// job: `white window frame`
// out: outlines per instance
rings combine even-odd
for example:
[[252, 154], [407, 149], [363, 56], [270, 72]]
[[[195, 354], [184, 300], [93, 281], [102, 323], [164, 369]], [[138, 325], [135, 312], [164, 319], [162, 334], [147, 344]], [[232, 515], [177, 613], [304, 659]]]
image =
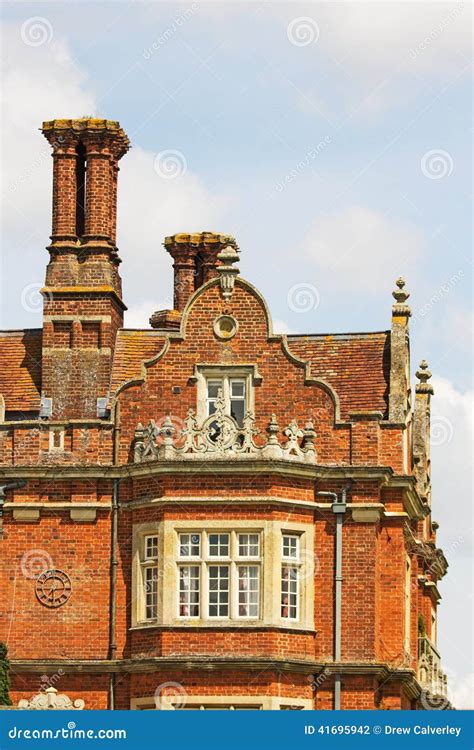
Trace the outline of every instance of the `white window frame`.
[[[301, 602], [301, 538], [299, 534], [284, 530], [281, 536], [281, 570], [280, 599], [281, 617], [282, 621], [298, 622], [300, 618]], [[283, 583], [284, 581], [283, 572], [286, 568], [289, 574], [287, 579], [288, 591], [284, 593], [288, 594], [288, 604], [286, 605], [289, 611], [294, 608], [296, 613], [295, 616], [283, 615]], [[294, 571], [296, 583], [296, 592], [290, 590], [292, 580], [290, 574]], [[296, 595], [296, 604], [292, 605], [289, 598], [292, 595]], [[285, 543], [287, 540], [291, 540], [290, 544]], [[295, 554], [291, 554], [293, 547]], [[295, 542], [294, 546], [291, 542]]]
[[[221, 621], [240, 621], [244, 620], [259, 622], [262, 618], [262, 587], [263, 567], [262, 544], [262, 529], [243, 530], [237, 529], [200, 528], [199, 532], [201, 536], [201, 554], [199, 558], [183, 557], [179, 556], [181, 535], [193, 533], [184, 528], [177, 530], [177, 568], [178, 572], [177, 601], [177, 618], [182, 621], [197, 619], [203, 619], [210, 622]], [[200, 574], [199, 616], [183, 615], [180, 612], [179, 568], [184, 565], [195, 565], [200, 567]], [[240, 614], [239, 594], [240, 590], [239, 571], [240, 567], [258, 567], [257, 587], [258, 593], [258, 615], [246, 615]], [[228, 571], [228, 599], [227, 614], [211, 614], [210, 589], [210, 568], [226, 567]], [[243, 556], [239, 554], [239, 538], [241, 533], [257, 535], [259, 540], [258, 545], [259, 555]], [[210, 538], [215, 535], [226, 535], [228, 539], [228, 554], [211, 554]]]
[[[218, 396], [219, 388], [222, 392], [222, 396], [225, 404], [225, 412], [228, 416], [232, 416], [232, 401], [243, 402], [244, 406], [242, 420], [242, 422], [248, 410], [248, 378], [244, 377], [237, 378], [227, 374], [222, 374], [219, 376], [212, 376], [206, 379], [206, 418], [211, 416], [211, 404], [214, 404]], [[232, 387], [234, 383], [239, 383], [243, 385], [243, 396], [233, 396], [232, 391]], [[209, 396], [209, 384], [214, 384], [217, 389], [217, 396]]]
[[[147, 622], [155, 622], [158, 616], [159, 596], [158, 588], [159, 580], [159, 543], [158, 534], [144, 534], [142, 541], [141, 558], [141, 581], [143, 593], [143, 619]], [[155, 606], [155, 613], [149, 616], [147, 611], [149, 606], [147, 601], [147, 597], [149, 593], [147, 589], [148, 583], [147, 579], [148, 571], [155, 571], [155, 577], [154, 583], [156, 587], [155, 597], [156, 601]], [[156, 550], [155, 554], [149, 554], [149, 540], [154, 540], [153, 546]]]
[[[178, 588], [177, 592], [178, 600], [178, 617], [188, 620], [193, 619], [200, 619], [202, 603], [201, 601], [202, 591], [202, 570], [198, 561], [191, 561], [188, 557], [188, 562], [184, 564], [181, 560], [178, 565]], [[191, 586], [188, 591], [189, 597], [189, 602], [181, 602], [181, 596], [182, 592], [181, 587], [181, 581], [182, 579], [181, 572], [186, 569], [193, 570], [197, 570], [197, 576], [190, 575], [190, 580], [198, 581], [198, 591], [197, 614], [180, 614], [181, 607], [186, 606], [190, 607], [195, 606], [196, 602], [191, 602], [191, 594], [195, 592]]]
[[[270, 518], [254, 519], [211, 518], [198, 520], [168, 519], [134, 524], [132, 547], [132, 583], [134, 594], [131, 604], [131, 629], [136, 629], [160, 627], [233, 628], [237, 625], [241, 628], [257, 626], [310, 631], [314, 630], [314, 575], [306, 575], [307, 560], [313, 560], [315, 532], [312, 520], [295, 522], [281, 521]], [[233, 534], [230, 563], [236, 575], [231, 584], [231, 609], [229, 618], [208, 618], [206, 607], [200, 609], [200, 617], [179, 617], [178, 603], [179, 589], [179, 564], [188, 565], [197, 564], [204, 566], [204, 561], [214, 563], [218, 558], [207, 558], [207, 539], [201, 536], [201, 557], [191, 556], [179, 557], [179, 533], [199, 534], [204, 531], [215, 533], [229, 532]], [[300, 563], [302, 572], [299, 591], [299, 619], [295, 620], [281, 617], [281, 562], [295, 563], [282, 560], [282, 533], [298, 534], [300, 538]], [[158, 616], [156, 620], [146, 620], [142, 568], [144, 538], [148, 535], [158, 535]], [[259, 588], [259, 614], [257, 618], [252, 615], [239, 615], [238, 604], [238, 565], [251, 565], [255, 562], [260, 565]], [[259, 554], [247, 556], [245, 548], [241, 549], [243, 554], [239, 554], [239, 534], [255, 534], [260, 534]], [[207, 586], [204, 574], [200, 580], [201, 592], [200, 603], [207, 601]]]
[[[202, 534], [198, 531], [193, 532], [181, 532], [179, 535], [179, 541], [178, 556], [180, 560], [199, 560], [201, 556], [202, 542]], [[197, 546], [199, 547], [199, 551], [197, 555], [190, 554], [188, 555], [183, 555], [181, 551], [181, 547], [189, 544], [190, 549], [196, 546], [196, 542], [192, 539], [193, 536], [198, 537]], [[182, 538], [184, 537], [189, 537], [189, 541]]]
[[195, 376], [197, 383], [197, 420], [200, 425], [209, 415], [209, 400], [207, 386], [208, 382], [213, 380], [222, 382], [223, 394], [226, 406], [225, 413], [230, 416], [230, 385], [231, 381], [244, 381], [245, 385], [245, 399], [244, 415], [249, 411], [254, 412], [254, 382], [261, 379], [256, 370], [255, 366], [240, 366], [228, 367], [205, 365], [197, 365], [195, 372]]
[[[258, 619], [260, 614], [261, 600], [261, 566], [253, 562], [247, 562], [243, 564], [238, 562], [237, 566], [237, 610], [239, 619]], [[250, 570], [255, 569], [258, 574], [254, 577], [248, 577], [248, 582], [256, 582], [256, 587], [245, 590], [241, 590], [240, 585], [241, 578], [240, 577], [241, 571], [245, 569]], [[250, 613], [251, 608], [255, 606], [255, 602], [251, 601], [251, 594], [257, 592], [257, 614], [255, 615]], [[241, 606], [247, 606], [249, 613], [245, 615], [240, 612]], [[240, 596], [242, 593], [247, 595], [246, 600], [241, 605]]]
[[150, 696], [131, 699], [130, 710], [210, 710], [214, 709], [229, 710], [281, 710], [285, 709], [302, 710], [313, 710], [314, 704], [313, 698], [281, 698], [277, 696], [227, 695], [195, 695], [187, 693], [183, 704], [183, 696], [179, 694], [175, 696], [166, 696], [162, 699], [158, 696]]

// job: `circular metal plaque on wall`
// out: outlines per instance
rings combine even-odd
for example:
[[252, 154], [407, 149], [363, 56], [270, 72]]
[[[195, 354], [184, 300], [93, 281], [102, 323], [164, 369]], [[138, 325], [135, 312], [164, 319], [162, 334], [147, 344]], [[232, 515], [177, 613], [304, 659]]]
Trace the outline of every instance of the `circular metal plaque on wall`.
[[72, 585], [69, 577], [65, 572], [55, 569], [45, 571], [36, 580], [35, 592], [40, 603], [49, 608], [56, 608], [61, 606], [67, 602], [72, 592]]

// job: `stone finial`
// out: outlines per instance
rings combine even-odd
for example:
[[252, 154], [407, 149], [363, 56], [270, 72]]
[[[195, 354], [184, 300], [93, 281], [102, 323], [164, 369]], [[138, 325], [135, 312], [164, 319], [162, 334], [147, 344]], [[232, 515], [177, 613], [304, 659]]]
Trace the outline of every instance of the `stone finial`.
[[280, 428], [277, 421], [276, 415], [272, 414], [268, 424], [266, 430], [269, 436], [268, 440], [268, 444], [273, 445], [278, 445], [278, 440], [277, 436], [279, 432]]
[[432, 374], [428, 368], [428, 364], [426, 360], [423, 359], [420, 363], [420, 369], [416, 372], [416, 376], [420, 382], [416, 384], [415, 389], [416, 393], [421, 393], [434, 395], [434, 391], [433, 387], [428, 381], [432, 376]]
[[408, 334], [408, 323], [411, 312], [410, 307], [406, 304], [409, 294], [405, 289], [405, 281], [401, 277], [396, 280], [396, 289], [392, 292], [395, 302], [392, 307], [392, 314], [390, 340], [390, 377], [389, 400], [389, 421], [400, 424], [404, 424], [410, 411], [409, 341]]
[[395, 300], [395, 304], [393, 305], [392, 310], [394, 315], [403, 315], [410, 316], [411, 312], [410, 308], [406, 303], [406, 302], [410, 295], [405, 289], [405, 280], [400, 276], [396, 281], [396, 287], [392, 293]]
[[229, 244], [221, 250], [216, 258], [220, 261], [220, 265], [216, 269], [219, 275], [220, 283], [223, 296], [225, 300], [229, 300], [231, 298], [234, 288], [235, 279], [239, 273], [239, 269], [232, 265], [239, 260], [239, 254], [236, 246]]
[[408, 298], [410, 294], [404, 290], [405, 285], [405, 281], [401, 276], [396, 280], [396, 284], [398, 288], [393, 291], [392, 294], [398, 304], [400, 302], [404, 303]]

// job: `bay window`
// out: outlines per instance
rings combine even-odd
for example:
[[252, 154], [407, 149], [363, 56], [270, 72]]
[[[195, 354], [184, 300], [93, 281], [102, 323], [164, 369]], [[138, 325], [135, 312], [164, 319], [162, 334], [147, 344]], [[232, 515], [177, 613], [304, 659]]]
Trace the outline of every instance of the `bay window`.
[[213, 627], [217, 628], [252, 627], [314, 628], [314, 576], [307, 574], [305, 563], [314, 549], [314, 529], [311, 523], [292, 524], [272, 519], [253, 520], [247, 519], [217, 519], [203, 520], [175, 518], [135, 525], [134, 531], [134, 578], [137, 593], [132, 600], [132, 627]]
[[[236, 531], [226, 532], [203, 530], [198, 533], [180, 532], [178, 536], [179, 601], [178, 606], [180, 618], [238, 619], [243, 618], [251, 618], [258, 619], [260, 615], [260, 581], [261, 571], [260, 548], [260, 533], [240, 533]], [[193, 556], [197, 562], [192, 565], [182, 565], [181, 559]], [[251, 559], [252, 564], [242, 563]]]

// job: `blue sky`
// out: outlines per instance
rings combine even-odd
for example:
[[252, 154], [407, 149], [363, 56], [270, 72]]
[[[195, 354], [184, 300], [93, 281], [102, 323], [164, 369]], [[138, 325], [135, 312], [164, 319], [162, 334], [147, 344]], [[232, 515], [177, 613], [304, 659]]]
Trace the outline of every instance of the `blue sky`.
[[471, 640], [472, 574], [472, 508], [469, 464], [472, 402], [471, 133], [470, 7], [468, 3], [382, 2], [365, 3], [177, 3], [145, 2], [17, 3], [3, 6], [3, 44], [4, 64], [2, 289], [1, 326], [7, 328], [40, 326], [42, 313], [37, 292], [43, 282], [50, 222], [51, 163], [47, 145], [38, 130], [43, 119], [91, 114], [121, 121], [134, 146], [120, 165], [119, 238], [128, 326], [145, 326], [152, 311], [171, 305], [172, 266], [161, 245], [165, 233], [208, 230], [234, 234], [241, 247], [241, 274], [257, 285], [267, 297], [279, 332], [382, 330], [390, 326], [391, 291], [399, 274], [405, 276], [412, 306], [412, 373], [423, 356], [434, 373], [433, 419], [437, 432], [432, 449], [435, 517], [442, 524], [438, 538], [451, 560], [450, 576], [441, 586], [440, 645], [459, 702], [466, 702], [470, 669], [465, 647]]

